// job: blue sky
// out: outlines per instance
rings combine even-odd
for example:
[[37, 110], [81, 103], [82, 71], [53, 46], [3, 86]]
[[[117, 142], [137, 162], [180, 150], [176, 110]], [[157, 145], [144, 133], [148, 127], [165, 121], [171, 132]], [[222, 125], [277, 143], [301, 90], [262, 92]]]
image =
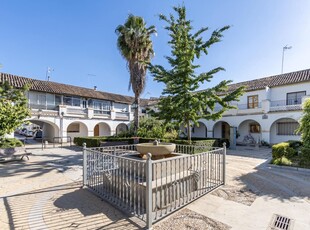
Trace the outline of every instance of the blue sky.
[[[230, 79], [237, 82], [273, 75], [281, 73], [282, 47], [287, 44], [294, 47], [285, 52], [284, 72], [288, 72], [310, 68], [310, 0], [304, 0], [265, 0], [249, 1], [239, 0], [229, 1], [219, 0], [215, 1], [207, 0], [166, 1], [162, 0], [153, 1], [137, 0], [128, 1], [76, 0], [0, 0], [1, 17], [0, 24], [0, 62], [2, 66], [0, 71], [13, 74], [44, 80], [46, 76], [46, 70], [48, 66], [52, 67], [51, 80], [58, 82], [92, 88], [95, 84], [102, 91], [132, 95], [128, 88], [129, 75], [125, 63], [116, 47], [116, 39], [115, 28], [120, 24], [124, 23], [129, 13], [144, 17], [148, 25], [156, 25], [158, 32], [158, 36], [152, 38], [156, 55], [152, 63], [167, 66], [167, 62], [162, 56], [170, 54], [170, 48], [167, 44], [169, 37], [164, 29], [165, 23], [158, 20], [158, 14], [162, 13], [167, 15], [172, 12], [172, 6], [184, 3], [187, 8], [188, 18], [192, 20], [195, 30], [205, 26], [210, 27], [210, 32], [225, 25], [233, 26], [224, 35], [223, 41], [210, 48], [209, 55], [202, 57], [199, 61], [201, 67], [197, 73], [206, 71], [219, 66], [225, 67], [226, 71], [217, 74], [212, 82], [202, 85], [202, 89], [212, 86], [224, 79]], [[148, 74], [147, 86], [142, 97], [155, 97], [161, 95], [162, 85], [152, 80], [152, 76]]]

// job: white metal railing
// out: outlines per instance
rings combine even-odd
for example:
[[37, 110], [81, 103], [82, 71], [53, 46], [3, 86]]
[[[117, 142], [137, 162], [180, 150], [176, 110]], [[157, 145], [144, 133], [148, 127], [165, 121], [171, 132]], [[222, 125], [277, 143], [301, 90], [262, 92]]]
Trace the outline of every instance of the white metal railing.
[[129, 113], [127, 112], [115, 112], [115, 118], [118, 119], [123, 119], [128, 120], [129, 118]]
[[302, 103], [301, 99], [299, 100], [281, 100], [271, 101], [270, 104], [270, 111], [278, 111], [295, 110], [301, 110], [302, 108]]
[[258, 104], [256, 105], [252, 108], [251, 106], [250, 108], [248, 104], [238, 104], [237, 106], [239, 110], [252, 109], [261, 108], [261, 102], [258, 102], [260, 103], [256, 103]]
[[36, 109], [49, 110], [58, 110], [58, 106], [56, 105], [40, 104], [28, 103], [28, 108], [32, 109]]
[[66, 113], [68, 114], [72, 114], [85, 115], [87, 112], [87, 110], [83, 108], [78, 107], [76, 108], [72, 107], [68, 108], [67, 106]]
[[[135, 145], [111, 146], [96, 148], [87, 148], [84, 144], [83, 153], [83, 182], [84, 186], [94, 193], [123, 211], [136, 216], [146, 222], [147, 228], [151, 228], [152, 224], [165, 216], [189, 203], [225, 183], [225, 164], [226, 148], [210, 148], [203, 146], [194, 147], [177, 145], [176, 152], [173, 157], [153, 161], [149, 153], [146, 159], [140, 158]], [[179, 153], [183, 150], [183, 154]]]

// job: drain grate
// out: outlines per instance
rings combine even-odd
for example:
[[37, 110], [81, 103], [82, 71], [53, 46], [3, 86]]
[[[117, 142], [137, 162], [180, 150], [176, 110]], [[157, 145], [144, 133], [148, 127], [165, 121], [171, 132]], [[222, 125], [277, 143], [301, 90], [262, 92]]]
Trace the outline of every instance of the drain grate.
[[272, 218], [272, 220], [270, 224], [270, 230], [292, 230], [293, 220], [289, 218], [275, 214], [274, 214]]

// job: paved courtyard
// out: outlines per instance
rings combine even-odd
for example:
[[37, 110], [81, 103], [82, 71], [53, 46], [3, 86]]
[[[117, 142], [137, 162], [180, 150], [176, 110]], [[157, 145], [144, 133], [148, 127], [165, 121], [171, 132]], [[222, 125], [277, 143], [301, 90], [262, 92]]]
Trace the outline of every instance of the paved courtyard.
[[[82, 157], [80, 149], [56, 148], [43, 150], [37, 149], [30, 150], [33, 154], [29, 160], [4, 164], [0, 165], [0, 230], [11, 229], [143, 229], [144, 224], [136, 218], [129, 218], [107, 203], [85, 190], [81, 189], [82, 169]], [[267, 229], [274, 213], [293, 219], [294, 230], [310, 229], [310, 173], [300, 172], [269, 167], [266, 162], [270, 155], [271, 149], [263, 149], [257, 150], [249, 148], [244, 148], [233, 151], [229, 149], [227, 159], [227, 185], [199, 199], [165, 219], [155, 224], [154, 229]]]

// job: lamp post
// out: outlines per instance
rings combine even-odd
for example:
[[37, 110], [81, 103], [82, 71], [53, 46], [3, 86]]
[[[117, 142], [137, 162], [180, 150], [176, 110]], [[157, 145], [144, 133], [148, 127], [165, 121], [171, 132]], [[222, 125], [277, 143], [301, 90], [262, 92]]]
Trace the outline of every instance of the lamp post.
[[284, 54], [285, 50], [291, 49], [292, 47], [293, 46], [289, 46], [287, 45], [283, 47], [282, 58], [282, 62], [281, 75], [283, 73], [284, 59]]

